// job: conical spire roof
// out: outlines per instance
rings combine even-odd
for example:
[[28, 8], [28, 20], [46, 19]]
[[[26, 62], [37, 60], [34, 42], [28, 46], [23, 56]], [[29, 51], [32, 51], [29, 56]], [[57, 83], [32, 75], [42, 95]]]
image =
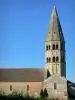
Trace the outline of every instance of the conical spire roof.
[[59, 18], [58, 17], [57, 11], [55, 6], [54, 6], [51, 17], [51, 20], [53, 20], [53, 17]]
[[64, 37], [62, 31], [62, 30], [59, 19], [57, 11], [55, 6], [54, 6], [51, 16], [51, 18], [49, 24], [47, 38], [46, 36], [46, 41], [55, 40], [57, 40], [64, 41]]

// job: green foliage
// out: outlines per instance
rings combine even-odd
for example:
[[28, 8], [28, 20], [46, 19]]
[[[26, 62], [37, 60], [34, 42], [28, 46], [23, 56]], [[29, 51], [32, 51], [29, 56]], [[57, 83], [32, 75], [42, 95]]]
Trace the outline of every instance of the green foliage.
[[45, 89], [43, 90], [45, 91], [41, 90], [40, 95], [41, 97], [34, 98], [36, 97], [32, 96], [28, 96], [30, 95], [27, 93], [24, 95], [21, 93], [13, 92], [10, 94], [5, 94], [4, 92], [0, 92], [0, 100], [60, 100], [58, 99], [51, 99], [46, 97], [48, 97], [47, 90]]
[[40, 92], [40, 97], [44, 98], [42, 97], [44, 97], [44, 93], [42, 88]]
[[23, 95], [20, 93], [15, 93], [11, 94], [8, 94], [7, 96], [9, 100], [19, 100], [24, 99]]

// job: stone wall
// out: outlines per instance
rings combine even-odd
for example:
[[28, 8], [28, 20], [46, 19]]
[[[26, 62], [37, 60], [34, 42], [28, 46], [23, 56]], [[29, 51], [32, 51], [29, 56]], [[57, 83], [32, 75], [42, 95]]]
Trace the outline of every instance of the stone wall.
[[[4, 91], [6, 93], [18, 92], [22, 92], [24, 94], [28, 93], [27, 92], [27, 85], [29, 85], [29, 91], [28, 91], [30, 95], [39, 96], [42, 84], [42, 82], [0, 82], [0, 91]], [[10, 91], [10, 84], [12, 87], [12, 91]]]
[[[65, 100], [67, 100], [67, 80], [65, 78], [55, 75], [54, 75], [50, 77], [44, 81], [43, 85], [43, 89], [45, 89], [46, 87], [49, 97], [52, 98], [57, 98]], [[55, 83], [56, 86], [54, 86]]]
[[[56, 74], [60, 76], [65, 76], [66, 78], [66, 62], [65, 64], [66, 60], [65, 55], [65, 50], [62, 51], [60, 47], [61, 47], [61, 42], [59, 41], [46, 41], [45, 44], [45, 68], [48, 69], [51, 75]], [[55, 60], [53, 63], [53, 57], [56, 57], [54, 58], [58, 57], [59, 59], [60, 60], [56, 62]], [[58, 49], [54, 49], [53, 51], [52, 47], [53, 49], [53, 43], [55, 46], [58, 45]], [[46, 50], [47, 46], [49, 46], [50, 44], [50, 50]], [[47, 62], [47, 58], [50, 58], [50, 62]], [[63, 63], [62, 61], [61, 57], [62, 58], [64, 59]], [[63, 49], [65, 49], [64, 47]], [[64, 45], [65, 45], [65, 44], [64, 43]]]

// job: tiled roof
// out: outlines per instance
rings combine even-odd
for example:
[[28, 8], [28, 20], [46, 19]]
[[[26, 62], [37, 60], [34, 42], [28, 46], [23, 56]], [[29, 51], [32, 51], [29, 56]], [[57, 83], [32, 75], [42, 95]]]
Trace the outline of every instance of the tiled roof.
[[7, 69], [1, 69], [0, 67], [0, 82], [40, 82], [44, 80], [44, 69], [42, 68], [21, 68]]

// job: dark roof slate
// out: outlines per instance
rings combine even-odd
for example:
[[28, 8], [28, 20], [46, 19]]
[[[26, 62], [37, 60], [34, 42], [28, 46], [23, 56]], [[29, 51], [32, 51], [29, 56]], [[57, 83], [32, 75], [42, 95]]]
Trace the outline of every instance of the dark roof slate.
[[12, 69], [14, 68], [8, 69], [4, 69], [0, 68], [0, 82], [40, 82], [44, 80], [44, 68], [16, 68]]

